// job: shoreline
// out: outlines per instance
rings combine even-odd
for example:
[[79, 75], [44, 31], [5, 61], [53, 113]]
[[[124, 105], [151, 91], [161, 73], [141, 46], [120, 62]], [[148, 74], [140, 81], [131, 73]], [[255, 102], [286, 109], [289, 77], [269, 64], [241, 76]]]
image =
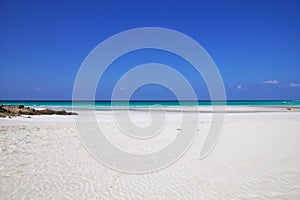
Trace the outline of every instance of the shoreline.
[[[51, 107], [30, 107], [32, 108], [25, 107], [24, 109], [26, 112], [23, 113], [15, 109], [13, 115], [9, 115], [0, 117], [1, 120], [7, 118], [12, 119], [18, 116], [24, 118], [34, 118], [34, 116], [56, 116], [60, 115], [64, 116], [71, 115], [76, 115], [81, 113], [94, 112], [99, 114], [109, 112], [120, 112], [124, 111], [134, 113], [149, 113], [149, 111], [157, 113], [161, 112], [172, 113], [194, 113], [203, 114], [222, 113], [226, 114], [259, 113], [296, 113], [300, 112], [300, 107], [271, 106], [209, 106], [169, 106], [147, 107], [124, 107], [118, 106], [101, 108], [97, 107], [94, 111], [92, 107], [82, 107], [78, 108], [66, 107], [61, 107], [59, 106], [54, 109]], [[26, 114], [28, 113], [25, 113], [32, 110], [37, 113]], [[14, 108], [16, 106], [8, 106]]]

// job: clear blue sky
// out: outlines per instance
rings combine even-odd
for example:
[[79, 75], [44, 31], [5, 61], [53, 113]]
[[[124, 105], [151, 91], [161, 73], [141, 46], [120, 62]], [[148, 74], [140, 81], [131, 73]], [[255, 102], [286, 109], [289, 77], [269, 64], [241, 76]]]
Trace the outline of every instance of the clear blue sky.
[[[92, 49], [102, 41], [115, 34], [129, 29], [149, 26], [170, 28], [184, 33], [198, 41], [207, 51], [216, 63], [222, 75], [226, 89], [228, 99], [300, 99], [300, 1], [296, 0], [247, 0], [225, 1], [203, 0], [181, 1], [99, 1], [95, 2], [73, 1], [28, 1], [0, 0], [0, 100], [13, 99], [71, 99], [73, 83], [77, 72], [83, 60]], [[107, 73], [105, 78], [100, 82], [96, 98], [103, 99], [109, 98], [113, 85], [119, 76], [135, 64], [141, 64], [145, 62], [167, 62], [172, 55], [157, 51], [142, 51], [117, 60]], [[165, 89], [152, 85], [140, 89], [135, 93], [135, 98], [140, 99], [154, 98], [159, 99], [169, 99], [173, 96]], [[182, 68], [182, 73], [190, 79], [200, 99], [209, 99], [203, 80], [197, 80], [189, 68]], [[171, 63], [180, 70], [180, 66], [185, 62], [175, 57]], [[120, 65], [127, 65], [124, 69], [120, 70]]]

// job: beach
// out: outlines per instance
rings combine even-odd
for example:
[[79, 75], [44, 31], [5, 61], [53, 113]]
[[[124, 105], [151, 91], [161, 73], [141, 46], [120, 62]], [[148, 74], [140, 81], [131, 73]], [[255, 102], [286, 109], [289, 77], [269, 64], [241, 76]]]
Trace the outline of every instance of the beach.
[[[221, 135], [213, 151], [204, 159], [199, 158], [202, 143], [211, 123], [211, 107], [201, 107], [199, 112], [193, 106], [184, 108], [184, 113], [188, 115], [197, 113], [199, 119], [194, 142], [184, 155], [172, 165], [150, 173], [131, 174], [118, 171], [107, 167], [90, 155], [82, 143], [73, 119], [80, 116], [41, 116], [4, 118], [0, 118], [0, 199], [300, 199], [300, 153], [299, 149], [300, 133], [300, 110], [296, 108], [288, 109], [284, 107], [260, 107], [234, 106], [227, 108]], [[135, 140], [121, 134], [114, 122], [113, 112], [110, 110], [96, 111], [96, 118], [107, 138], [123, 151], [134, 153], [150, 153], [166, 147], [177, 134], [181, 134], [181, 112], [176, 108], [166, 108], [164, 113], [161, 107], [154, 112], [166, 115], [166, 122], [162, 135], [158, 135], [148, 140]], [[144, 127], [152, 123], [159, 123], [154, 119], [150, 119], [148, 109], [135, 108], [128, 112], [137, 126]], [[116, 112], [121, 116], [128, 111], [121, 109]]]

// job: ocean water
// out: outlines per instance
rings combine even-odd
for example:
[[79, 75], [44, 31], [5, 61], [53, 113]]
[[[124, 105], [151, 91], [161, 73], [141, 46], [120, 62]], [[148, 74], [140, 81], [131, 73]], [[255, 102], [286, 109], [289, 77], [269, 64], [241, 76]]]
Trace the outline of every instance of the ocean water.
[[[112, 102], [108, 101], [97, 101], [93, 102], [89, 101], [78, 101], [73, 103], [75, 107], [85, 109], [96, 107], [96, 109], [104, 109], [108, 108], [112, 106], [121, 107], [147, 107], [162, 106], [166, 107], [187, 106], [208, 106], [212, 105], [212, 101], [180, 101], [182, 102], [174, 101], [129, 101], [131, 102], [123, 101], [116, 101]], [[296, 107], [294, 106], [300, 107], [300, 100], [241, 100], [231, 100], [227, 101], [215, 101], [214, 105], [242, 106], [283, 106]], [[72, 101], [0, 101], [0, 104], [11, 105], [17, 105], [22, 104], [26, 106], [34, 107], [49, 108], [59, 108], [72, 109]]]

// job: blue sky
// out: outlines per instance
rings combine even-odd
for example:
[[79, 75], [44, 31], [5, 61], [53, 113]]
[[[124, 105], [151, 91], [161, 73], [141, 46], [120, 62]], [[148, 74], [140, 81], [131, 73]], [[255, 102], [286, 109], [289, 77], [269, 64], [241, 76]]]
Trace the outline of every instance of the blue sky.
[[[0, 68], [1, 72], [0, 87], [0, 100], [15, 99], [44, 99], [71, 99], [73, 84], [78, 70], [83, 60], [94, 47], [112, 35], [129, 29], [141, 27], [164, 27], [179, 31], [193, 38], [203, 46], [216, 63], [223, 78], [228, 99], [300, 99], [300, 1], [285, 0], [279, 1], [275, 0], [213, 1], [202, 0], [182, 1], [102, 1], [93, 2], [75, 1], [15, 1], [1, 0], [0, 5]], [[128, 56], [128, 58], [120, 58], [111, 66], [99, 84], [96, 96], [99, 99], [109, 99], [111, 92], [116, 80], [124, 73], [136, 64], [141, 64], [147, 62], [164, 62], [177, 69], [189, 79], [197, 94], [199, 99], [210, 99], [206, 88], [200, 76], [196, 75], [191, 67], [185, 67], [186, 63], [170, 54], [158, 51], [142, 51]], [[161, 88], [156, 85], [148, 85], [136, 91], [133, 98], [140, 99], [171, 99], [175, 96], [166, 88]]]

